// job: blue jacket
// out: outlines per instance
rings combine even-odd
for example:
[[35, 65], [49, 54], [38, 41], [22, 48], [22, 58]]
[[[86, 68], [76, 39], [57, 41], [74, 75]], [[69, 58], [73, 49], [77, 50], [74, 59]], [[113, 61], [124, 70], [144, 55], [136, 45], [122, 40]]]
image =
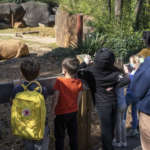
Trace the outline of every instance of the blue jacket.
[[[24, 91], [24, 88], [19, 84], [18, 86], [17, 84], [15, 88], [14, 86], [14, 88], [11, 95], [11, 100], [15, 97], [17, 93]], [[44, 87], [42, 87], [42, 93], [45, 99], [48, 97], [47, 89]], [[31, 83], [33, 84], [29, 85], [28, 89], [32, 91], [37, 87], [37, 84], [35, 83]], [[22, 82], [22, 84], [26, 85], [30, 82], [24, 81], [26, 82]]]
[[138, 103], [138, 107], [139, 111], [144, 113], [150, 115], [150, 57], [147, 57], [144, 62], [139, 68], [136, 72], [134, 76], [133, 80], [131, 84], [131, 90], [134, 94], [135, 99], [134, 97], [133, 101], [137, 103]]

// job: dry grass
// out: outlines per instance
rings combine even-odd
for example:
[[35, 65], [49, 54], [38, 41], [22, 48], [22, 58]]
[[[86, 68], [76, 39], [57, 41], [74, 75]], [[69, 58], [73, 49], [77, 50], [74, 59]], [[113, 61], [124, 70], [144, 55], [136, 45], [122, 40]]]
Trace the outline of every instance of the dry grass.
[[34, 28], [30, 27], [25, 27], [27, 28], [23, 28], [13, 29], [12, 28], [6, 29], [2, 29], [1, 28], [0, 33], [13, 33], [20, 32], [18, 33], [26, 32], [35, 31], [39, 31], [39, 33], [33, 34], [32, 35], [40, 36], [44, 37], [42, 36], [46, 37], [45, 36], [55, 37], [55, 29], [52, 27], [32, 27]]

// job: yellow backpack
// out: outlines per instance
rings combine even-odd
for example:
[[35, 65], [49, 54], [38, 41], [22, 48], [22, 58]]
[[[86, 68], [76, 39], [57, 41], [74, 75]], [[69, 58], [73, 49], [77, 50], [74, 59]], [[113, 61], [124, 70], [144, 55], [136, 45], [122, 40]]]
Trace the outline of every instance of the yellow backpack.
[[[23, 83], [22, 88], [23, 86], [24, 90], [25, 91], [17, 93], [14, 99], [13, 98], [13, 103], [11, 109], [11, 122], [12, 132], [13, 134], [27, 139], [40, 140], [44, 137], [45, 124], [46, 116], [46, 109], [44, 96], [41, 93], [42, 93], [42, 89], [40, 83], [36, 81], [32, 81], [34, 82], [30, 82], [26, 87]], [[35, 91], [32, 91], [28, 90], [28, 86], [32, 84], [32, 83], [35, 83], [39, 86], [33, 90]], [[40, 90], [40, 94], [38, 91], [38, 90]]]

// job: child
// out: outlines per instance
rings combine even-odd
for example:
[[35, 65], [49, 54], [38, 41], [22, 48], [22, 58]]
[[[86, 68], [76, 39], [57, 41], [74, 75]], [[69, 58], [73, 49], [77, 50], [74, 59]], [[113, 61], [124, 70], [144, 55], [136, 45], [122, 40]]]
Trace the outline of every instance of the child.
[[78, 70], [79, 65], [77, 60], [73, 58], [66, 58], [62, 63], [62, 71], [64, 75], [64, 77], [60, 77], [56, 79], [56, 83], [55, 83], [54, 87], [56, 98], [52, 105], [52, 113], [56, 112], [55, 113], [56, 116], [55, 121], [55, 135], [56, 143], [55, 141], [56, 150], [64, 150], [64, 146], [65, 130], [67, 129], [68, 134], [70, 139], [70, 146], [71, 150], [78, 150], [77, 133], [77, 114], [79, 102], [80, 98], [81, 98], [82, 84], [81, 80], [76, 78], [76, 74]]
[[[39, 63], [35, 61], [30, 58], [30, 60], [25, 60], [21, 63], [20, 67], [21, 73], [25, 81], [22, 82], [22, 84], [16, 86], [13, 91], [11, 98], [11, 99], [15, 99], [16, 95], [20, 94], [21, 92], [25, 91], [25, 87], [30, 91], [35, 91], [35, 90], [39, 93], [41, 92], [40, 89], [41, 88], [42, 92], [41, 94], [43, 95], [45, 99], [47, 95], [46, 88], [42, 87], [43, 88], [40, 87], [40, 83], [37, 82], [36, 79], [39, 74], [40, 69], [40, 65]], [[23, 139], [24, 145], [24, 149], [27, 150], [35, 150], [39, 149], [42, 150], [42, 142], [43, 144], [44, 140], [33, 140]], [[25, 109], [27, 110], [22, 111], [22, 115], [29, 117], [30, 117], [30, 113], [32, 116], [32, 110], [27, 111], [28, 108]], [[47, 127], [44, 129], [47, 130]], [[39, 126], [37, 125], [36, 125], [37, 127]], [[14, 103], [12, 106], [13, 107]], [[31, 123], [30, 121], [29, 123]], [[23, 103], [22, 104], [23, 106]]]
[[128, 133], [127, 136], [136, 136], [138, 133], [137, 126], [138, 128], [138, 123], [137, 108], [137, 104], [132, 102], [132, 99], [134, 99], [134, 96], [131, 90], [130, 91], [130, 87], [132, 83], [134, 76], [134, 75], [140, 64], [140, 60], [138, 56], [134, 55], [136, 56], [131, 56], [130, 59], [130, 64], [133, 69], [131, 73], [129, 73], [129, 77], [131, 82], [130, 83], [127, 89], [126, 99], [127, 105], [130, 105], [131, 103], [132, 118], [132, 123], [131, 128]]
[[115, 131], [115, 137], [113, 141], [113, 146], [120, 147], [125, 147], [127, 146], [126, 131], [124, 116], [124, 115], [126, 108], [126, 102], [124, 92], [124, 88], [116, 88], [117, 100], [117, 117]]

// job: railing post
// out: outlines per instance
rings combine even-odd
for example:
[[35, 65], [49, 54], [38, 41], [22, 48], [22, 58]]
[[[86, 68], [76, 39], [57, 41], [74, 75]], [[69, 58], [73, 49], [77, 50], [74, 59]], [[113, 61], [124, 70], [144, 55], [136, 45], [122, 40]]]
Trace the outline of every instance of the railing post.
[[78, 115], [78, 136], [79, 150], [90, 150], [90, 141], [91, 119], [91, 111], [92, 107], [91, 104], [92, 98], [90, 90], [88, 89], [89, 90], [84, 90], [82, 96], [82, 100], [81, 98], [80, 105]]

